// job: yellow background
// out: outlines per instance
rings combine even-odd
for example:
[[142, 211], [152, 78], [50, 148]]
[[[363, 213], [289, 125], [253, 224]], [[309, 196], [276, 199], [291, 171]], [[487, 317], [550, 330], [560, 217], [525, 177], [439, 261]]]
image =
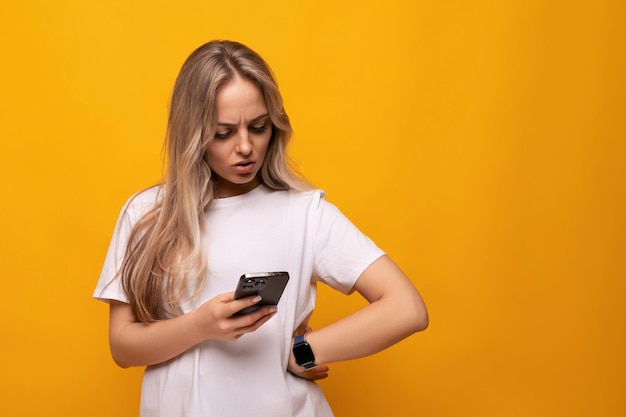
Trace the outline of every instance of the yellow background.
[[[626, 255], [625, 7], [623, 1], [329, 1], [127, 1], [28, 0], [0, 5], [2, 234], [0, 239], [2, 264], [0, 416], [136, 416], [141, 369], [117, 369], [107, 351], [107, 306], [90, 299], [120, 206], [131, 193], [156, 181], [161, 175], [161, 147], [171, 86], [184, 59], [200, 44], [214, 38], [236, 39], [261, 52], [276, 72], [296, 133], [291, 152], [304, 173], [406, 270], [425, 297], [431, 314], [431, 328], [372, 358], [332, 365], [331, 377], [321, 384], [338, 416], [624, 416], [626, 379]], [[361, 306], [361, 301], [322, 290], [314, 325], [319, 326]]]

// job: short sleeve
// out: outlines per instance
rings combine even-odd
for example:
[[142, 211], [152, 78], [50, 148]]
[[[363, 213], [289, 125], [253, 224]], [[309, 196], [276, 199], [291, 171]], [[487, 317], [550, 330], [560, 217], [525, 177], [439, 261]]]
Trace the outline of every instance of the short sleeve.
[[158, 193], [158, 189], [154, 188], [135, 195], [128, 200], [120, 212], [105, 258], [102, 270], [94, 292], [93, 297], [102, 301], [115, 300], [123, 302], [129, 302], [121, 283], [120, 273], [130, 234], [135, 223], [149, 210], [153, 207]]
[[381, 256], [385, 254], [371, 239], [364, 234], [332, 204], [326, 201], [321, 193], [316, 215], [315, 251], [314, 272], [317, 279], [327, 284], [333, 288], [346, 294], [351, 292], [357, 280], [365, 269]]

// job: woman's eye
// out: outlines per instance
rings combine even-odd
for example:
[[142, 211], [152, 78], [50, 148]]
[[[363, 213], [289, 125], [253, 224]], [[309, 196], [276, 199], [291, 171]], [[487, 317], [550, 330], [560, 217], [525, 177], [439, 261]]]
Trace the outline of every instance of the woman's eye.
[[232, 132], [230, 131], [226, 131], [228, 132], [216, 132], [214, 136], [214, 139], [226, 139], [232, 135]]
[[269, 129], [270, 125], [269, 123], [263, 123], [265, 124], [254, 126], [254, 125], [249, 127], [249, 130], [254, 133], [261, 133], [266, 131]]

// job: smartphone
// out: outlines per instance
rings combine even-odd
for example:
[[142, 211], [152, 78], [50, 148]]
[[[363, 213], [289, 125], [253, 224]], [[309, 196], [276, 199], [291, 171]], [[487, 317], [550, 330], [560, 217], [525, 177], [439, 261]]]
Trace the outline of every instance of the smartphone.
[[241, 276], [236, 289], [234, 298], [238, 299], [249, 296], [258, 295], [263, 298], [260, 302], [252, 306], [245, 308], [233, 315], [241, 315], [250, 313], [262, 306], [267, 305], [277, 305], [280, 299], [289, 279], [289, 272], [265, 272], [263, 273], [248, 273]]

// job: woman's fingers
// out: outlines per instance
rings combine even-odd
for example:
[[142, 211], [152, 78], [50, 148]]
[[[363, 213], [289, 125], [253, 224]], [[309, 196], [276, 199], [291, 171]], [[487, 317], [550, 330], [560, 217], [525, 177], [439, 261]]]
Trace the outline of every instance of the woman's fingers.
[[230, 320], [236, 321], [238, 326], [235, 331], [242, 334], [249, 333], [255, 331], [270, 319], [273, 317], [277, 310], [275, 306], [269, 307], [264, 307], [252, 313], [238, 317], [233, 318]]
[[323, 379], [328, 377], [329, 367], [324, 365], [321, 365], [308, 371], [310, 379], [313, 380], [318, 380]]
[[290, 369], [291, 372], [300, 377], [305, 379], [314, 380], [319, 380], [327, 378], [329, 375], [329, 367], [325, 365], [321, 365], [309, 370], [305, 370], [302, 368], [294, 372], [294, 371]]
[[207, 339], [228, 340], [236, 340], [244, 334], [255, 331], [275, 314], [276, 310], [276, 306], [262, 306], [247, 314], [233, 315], [241, 310], [254, 305], [260, 301], [260, 297], [254, 296], [247, 297], [237, 300], [233, 300], [234, 292], [218, 295], [201, 306], [197, 311], [198, 325]]

